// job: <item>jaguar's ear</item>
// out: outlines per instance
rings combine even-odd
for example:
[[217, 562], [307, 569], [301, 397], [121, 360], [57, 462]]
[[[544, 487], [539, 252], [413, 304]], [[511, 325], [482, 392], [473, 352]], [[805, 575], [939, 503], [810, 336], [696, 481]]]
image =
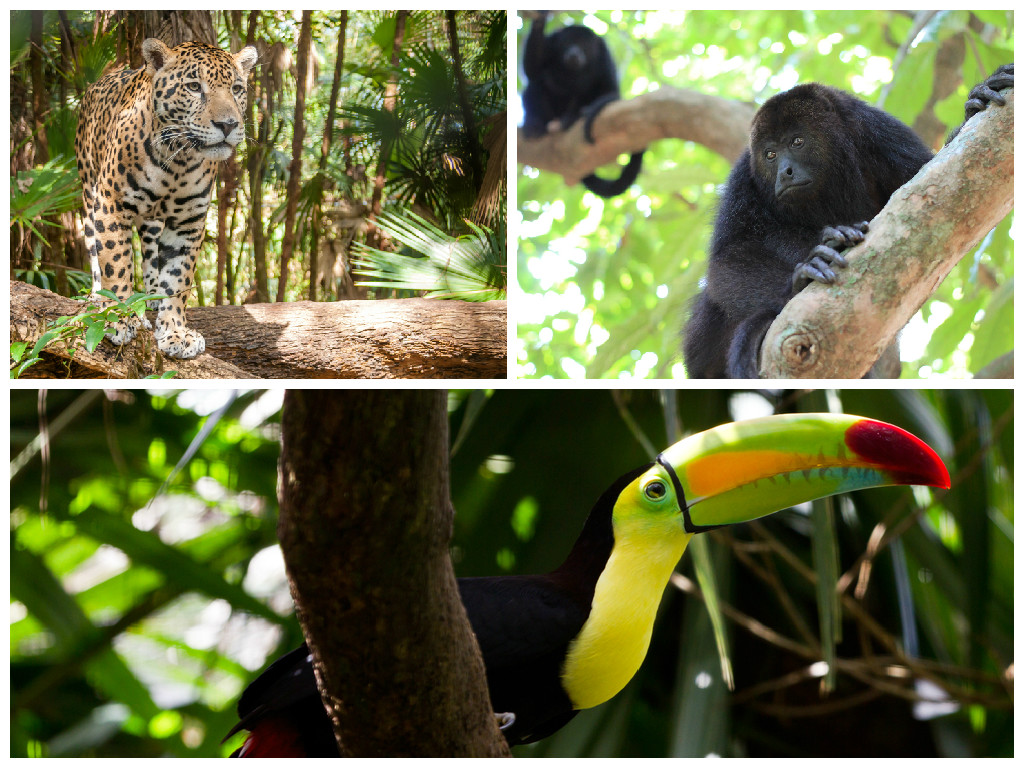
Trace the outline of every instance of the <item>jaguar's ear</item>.
[[173, 56], [171, 49], [160, 40], [155, 38], [147, 38], [142, 45], [142, 53], [144, 61], [146, 62], [148, 74], [153, 75], [167, 65]]
[[243, 75], [247, 74], [256, 64], [258, 60], [258, 54], [256, 48], [252, 46], [246, 46], [234, 56], [235, 64], [240, 67]]

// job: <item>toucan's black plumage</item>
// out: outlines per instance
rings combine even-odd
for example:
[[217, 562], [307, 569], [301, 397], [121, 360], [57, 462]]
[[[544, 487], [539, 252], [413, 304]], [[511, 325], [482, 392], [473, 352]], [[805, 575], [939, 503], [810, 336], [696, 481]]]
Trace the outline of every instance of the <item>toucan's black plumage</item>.
[[[458, 578], [459, 590], [484, 661], [493, 711], [515, 713], [515, 721], [502, 732], [510, 746], [544, 739], [565, 725], [577, 713], [559, 679], [570, 642], [577, 636], [589, 616], [595, 586], [613, 548], [612, 508], [621, 491], [651, 465], [647, 465], [623, 476], [604, 492], [593, 508], [565, 563], [549, 574]], [[305, 644], [274, 662], [244, 692], [238, 703], [239, 722], [228, 735], [247, 729], [251, 733], [244, 746], [233, 756], [339, 756], [333, 730], [317, 689], [309, 650]]]

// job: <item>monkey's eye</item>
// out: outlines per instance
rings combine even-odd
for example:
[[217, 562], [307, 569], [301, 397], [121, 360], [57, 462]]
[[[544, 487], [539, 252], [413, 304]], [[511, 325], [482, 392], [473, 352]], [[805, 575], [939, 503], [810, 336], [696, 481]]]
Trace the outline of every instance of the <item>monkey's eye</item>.
[[773, 150], [766, 150], [764, 154], [766, 160], [770, 162], [775, 160], [778, 154]]
[[791, 141], [791, 146], [796, 147], [801, 147], [804, 143], [804, 139], [801, 137], [796, 137]]
[[654, 480], [646, 485], [643, 490], [644, 495], [648, 500], [657, 502], [663, 499], [667, 493], [667, 489], [664, 483], [659, 480]]

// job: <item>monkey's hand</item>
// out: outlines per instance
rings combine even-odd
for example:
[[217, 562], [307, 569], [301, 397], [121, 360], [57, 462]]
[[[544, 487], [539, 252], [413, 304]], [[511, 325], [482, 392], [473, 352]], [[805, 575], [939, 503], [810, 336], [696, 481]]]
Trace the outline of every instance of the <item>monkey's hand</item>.
[[825, 227], [821, 236], [821, 243], [811, 250], [807, 259], [795, 268], [792, 280], [792, 287], [794, 295], [812, 282], [832, 284], [836, 281], [836, 268], [846, 268], [847, 262], [840, 252], [863, 241], [864, 235], [868, 230], [868, 222], [860, 222], [851, 226], [839, 225], [832, 227]]
[[984, 81], [972, 89], [965, 104], [965, 121], [988, 107], [989, 103], [994, 103], [1000, 106], [1005, 106], [1005, 100], [997, 91], [1014, 87], [1014, 63], [1009, 63], [1001, 66]]

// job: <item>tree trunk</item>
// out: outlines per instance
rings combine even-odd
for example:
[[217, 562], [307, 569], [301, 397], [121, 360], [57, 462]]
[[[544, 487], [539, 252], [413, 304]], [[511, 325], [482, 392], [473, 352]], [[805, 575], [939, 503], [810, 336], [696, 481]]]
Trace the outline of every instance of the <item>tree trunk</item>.
[[33, 119], [34, 165], [41, 165], [47, 162], [50, 157], [46, 127], [48, 95], [43, 69], [43, 45], [42, 41], [44, 14], [42, 10], [30, 11], [31, 26], [30, 31], [29, 62], [32, 83], [33, 109]]
[[327, 162], [332, 144], [335, 116], [343, 72], [345, 41], [348, 17], [348, 11], [341, 11], [335, 68], [328, 110], [321, 147], [321, 153], [318, 166], [319, 181], [316, 187], [316, 194], [312, 209], [312, 222], [310, 244], [310, 279], [308, 297], [311, 302], [316, 300], [317, 286], [319, 271], [318, 266], [320, 257], [319, 250], [323, 211], [322, 210], [323, 191]]
[[293, 254], [295, 242], [295, 219], [298, 201], [302, 154], [305, 136], [305, 105], [307, 76], [311, 43], [311, 11], [303, 11], [298, 47], [296, 94], [293, 128], [292, 155], [286, 190], [286, 204], [284, 230], [282, 245], [280, 274], [277, 293], [277, 302], [284, 302], [288, 275], [288, 266]]
[[[367, 234], [367, 244], [378, 249], [381, 244], [381, 238], [375, 222], [381, 211], [388, 162], [392, 148], [390, 142], [382, 141], [374, 182], [369, 215], [367, 219], [369, 226]], [[408, 11], [397, 11], [395, 34], [391, 59], [393, 71], [385, 90], [383, 105], [384, 109], [391, 112], [396, 111], [398, 90], [397, 69], [404, 37], [405, 27]]]
[[[258, 122], [255, 118], [257, 111], [256, 103], [259, 96], [269, 95], [269, 74], [264, 67], [258, 77], [254, 77], [254, 89], [248, 102], [249, 122], [254, 132], [258, 132], [255, 145], [250, 147], [247, 162], [251, 204], [249, 225], [252, 235], [254, 270], [254, 284], [251, 291], [256, 302], [266, 302], [270, 300], [269, 285], [266, 257], [266, 237], [263, 225], [263, 187], [262, 182], [267, 153], [271, 112], [268, 106]], [[260, 12], [255, 10], [249, 13], [246, 44], [255, 45]]]
[[453, 59], [453, 68], [455, 75], [460, 106], [462, 113], [464, 129], [467, 135], [470, 151], [470, 166], [472, 174], [473, 189], [479, 191], [481, 183], [482, 171], [482, 150], [480, 144], [475, 120], [469, 99], [465, 76], [463, 71], [462, 60], [458, 39], [456, 19], [456, 10], [445, 11], [450, 48]]
[[[77, 367], [54, 373], [62, 377], [141, 377], [172, 369], [181, 378], [505, 378], [507, 374], [507, 302], [470, 302], [415, 299], [332, 302], [295, 302], [190, 308], [187, 313], [188, 322], [205, 336], [208, 352], [191, 361], [171, 360], [156, 353], [151, 331], [141, 331], [135, 342], [119, 348], [104, 340], [91, 354], [79, 343], [72, 356]], [[81, 313], [86, 304], [19, 282], [11, 281], [11, 341], [36, 342], [48, 321]], [[50, 374], [50, 369], [31, 367], [24, 373], [25, 378]], [[72, 355], [66, 350], [52, 350], [52, 354], [67, 361]]]
[[229, 220], [234, 198], [238, 185], [239, 168], [236, 156], [232, 156], [220, 164], [217, 183], [217, 209], [218, 213], [217, 224], [217, 264], [216, 273], [215, 302], [218, 306], [224, 304], [224, 289], [229, 257], [234, 244], [229, 237]]
[[315, 672], [343, 757], [476, 757], [509, 755], [491, 711], [483, 664], [459, 595], [448, 550], [453, 514], [449, 498], [447, 409], [445, 391], [333, 391], [299, 390], [286, 392], [283, 411], [279, 535], [297, 611], [313, 655]]

